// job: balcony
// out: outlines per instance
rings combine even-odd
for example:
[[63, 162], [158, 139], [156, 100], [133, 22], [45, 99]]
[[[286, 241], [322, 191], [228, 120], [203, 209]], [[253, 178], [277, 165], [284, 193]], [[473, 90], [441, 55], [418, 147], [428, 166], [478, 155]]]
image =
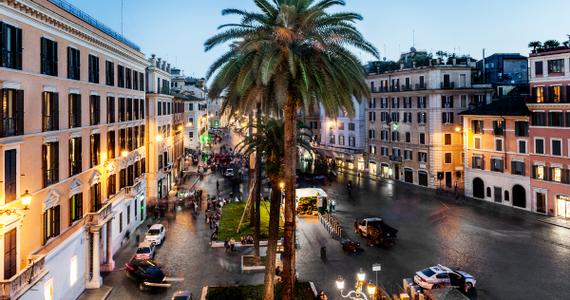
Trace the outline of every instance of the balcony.
[[427, 85], [424, 83], [420, 83], [422, 84], [416, 84], [415, 87], [416, 90], [425, 90], [427, 89]]
[[455, 87], [455, 83], [453, 82], [441, 82], [441, 89], [454, 89]]
[[101, 226], [107, 222], [108, 220], [112, 215], [112, 204], [109, 200], [103, 207], [96, 212], [92, 213], [87, 213], [85, 217], [86, 219], [86, 223], [91, 226]]
[[402, 157], [400, 156], [391, 155], [389, 158], [391, 161], [398, 162], [402, 162]]
[[401, 90], [404, 91], [411, 91], [413, 90], [412, 85], [408, 84], [409, 85], [402, 85]]
[[13, 118], [7, 117], [1, 120], [0, 121], [0, 137], [7, 137], [21, 135], [23, 134], [23, 118]]
[[34, 255], [29, 260], [29, 265], [22, 270], [17, 274], [13, 276], [9, 279], [0, 281], [0, 299], [4, 300], [13, 299], [18, 299], [27, 291], [38, 282], [41, 278], [47, 274], [47, 270], [45, 268], [45, 255]]

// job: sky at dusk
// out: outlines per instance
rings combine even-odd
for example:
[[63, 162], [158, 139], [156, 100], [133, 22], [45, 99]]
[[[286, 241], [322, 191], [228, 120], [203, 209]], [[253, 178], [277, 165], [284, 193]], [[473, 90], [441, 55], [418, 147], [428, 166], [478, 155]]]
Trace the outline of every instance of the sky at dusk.
[[[397, 59], [400, 53], [409, 49], [415, 36], [416, 49], [432, 51], [442, 50], [467, 55], [480, 59], [483, 47], [488, 55], [497, 52], [517, 52], [528, 56], [528, 41], [554, 39], [564, 41], [570, 33], [570, 0], [409, 0], [405, 1], [369, 0], [347, 0], [347, 5], [342, 10], [360, 13], [365, 19], [356, 25], [368, 40], [378, 48], [382, 56], [391, 59]], [[146, 55], [155, 54], [184, 70], [186, 75], [202, 77], [210, 65], [226, 48], [220, 47], [205, 54], [203, 44], [205, 40], [216, 33], [218, 25], [240, 21], [235, 17], [220, 15], [223, 8], [254, 9], [252, 0], [124, 0], [123, 32], [126, 37], [140, 46]], [[120, 33], [121, 29], [121, 0], [66, 0]], [[356, 52], [365, 63], [372, 58]]]

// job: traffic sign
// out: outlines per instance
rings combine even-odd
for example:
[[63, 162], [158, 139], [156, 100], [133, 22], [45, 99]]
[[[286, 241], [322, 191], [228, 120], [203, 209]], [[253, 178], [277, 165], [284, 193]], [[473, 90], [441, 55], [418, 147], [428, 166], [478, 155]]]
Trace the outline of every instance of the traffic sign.
[[376, 263], [372, 265], [372, 271], [376, 272], [381, 271], [381, 264], [377, 263]]

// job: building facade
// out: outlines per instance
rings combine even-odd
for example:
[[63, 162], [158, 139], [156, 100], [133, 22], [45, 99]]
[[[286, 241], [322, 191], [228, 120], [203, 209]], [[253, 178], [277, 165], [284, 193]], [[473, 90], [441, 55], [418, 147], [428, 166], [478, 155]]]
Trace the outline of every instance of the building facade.
[[[2, 276], [0, 296], [5, 299], [76, 299], [85, 288], [99, 288], [102, 282], [100, 271], [114, 269], [112, 256], [119, 248], [127, 235], [141, 223], [145, 216], [145, 149], [143, 140], [145, 112], [144, 82], [146, 62], [138, 47], [64, 1], [58, 0], [0, 1], [0, 23], [2, 36], [0, 66], [0, 98], [3, 102], [0, 124], [0, 207], [0, 234], [4, 240], [0, 245]], [[24, 211], [23, 199], [32, 199]]]
[[528, 58], [517, 53], [497, 53], [477, 62], [477, 68], [480, 73], [479, 75], [481, 82], [491, 84], [494, 91], [494, 97], [516, 96], [529, 95], [528, 83], [529, 85], [528, 72]]
[[461, 113], [463, 120], [463, 135], [465, 182], [465, 195], [470, 197], [531, 211], [530, 182], [529, 135], [529, 112], [526, 106], [525, 97], [510, 98], [498, 99], [489, 104], [474, 108]]
[[157, 58], [153, 55], [148, 61], [148, 66], [146, 72], [147, 77], [146, 86], [147, 92], [146, 97], [147, 101], [146, 106], [148, 114], [146, 121], [146, 141], [148, 162], [147, 177], [147, 203], [154, 203], [159, 199], [167, 197], [173, 186], [175, 177], [173, 172], [174, 152], [174, 137], [176, 129], [174, 126], [174, 97], [170, 93], [170, 86], [171, 76], [168, 64], [160, 58]]
[[365, 144], [367, 173], [373, 177], [387, 178], [431, 188], [455, 189], [463, 187], [462, 128], [460, 112], [467, 109], [470, 104], [479, 105], [490, 102], [492, 90], [489, 85], [472, 85], [471, 77], [473, 65], [463, 64], [430, 64], [429, 66], [386, 72], [379, 74], [370, 74], [367, 79], [371, 92], [371, 99], [366, 101], [365, 115], [366, 119], [366, 139]]
[[309, 116], [309, 124], [313, 132], [319, 132], [319, 135], [314, 137], [317, 142], [316, 147], [319, 151], [327, 160], [329, 164], [334, 164], [339, 171], [360, 172], [364, 170], [364, 159], [363, 155], [365, 123], [364, 110], [364, 103], [359, 101], [353, 100], [353, 104], [355, 111], [354, 116], [350, 117], [341, 111], [336, 118], [329, 118], [323, 108], [320, 106], [320, 119], [318, 123]]
[[532, 210], [537, 213], [570, 218], [570, 49], [558, 49], [554, 50], [538, 51], [530, 54], [529, 60], [530, 68], [530, 83], [532, 96], [527, 105], [531, 112], [530, 137], [530, 157], [532, 166], [531, 183], [533, 205]]

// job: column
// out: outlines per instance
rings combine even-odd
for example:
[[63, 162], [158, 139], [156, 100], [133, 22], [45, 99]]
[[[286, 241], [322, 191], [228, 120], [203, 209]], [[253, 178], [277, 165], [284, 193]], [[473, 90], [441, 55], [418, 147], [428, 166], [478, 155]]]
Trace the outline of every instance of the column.
[[93, 239], [92, 248], [93, 246], [92, 253], [93, 253], [92, 257], [93, 271], [92, 276], [88, 283], [87, 282], [86, 288], [91, 289], [96, 289], [101, 287], [102, 283], [102, 279], [100, 275], [100, 255], [99, 251], [100, 245], [100, 228], [92, 233]]
[[113, 259], [112, 242], [112, 220], [111, 220], [106, 223], [106, 258], [107, 258], [105, 266], [105, 271], [109, 272], [114, 270], [115, 263]]

